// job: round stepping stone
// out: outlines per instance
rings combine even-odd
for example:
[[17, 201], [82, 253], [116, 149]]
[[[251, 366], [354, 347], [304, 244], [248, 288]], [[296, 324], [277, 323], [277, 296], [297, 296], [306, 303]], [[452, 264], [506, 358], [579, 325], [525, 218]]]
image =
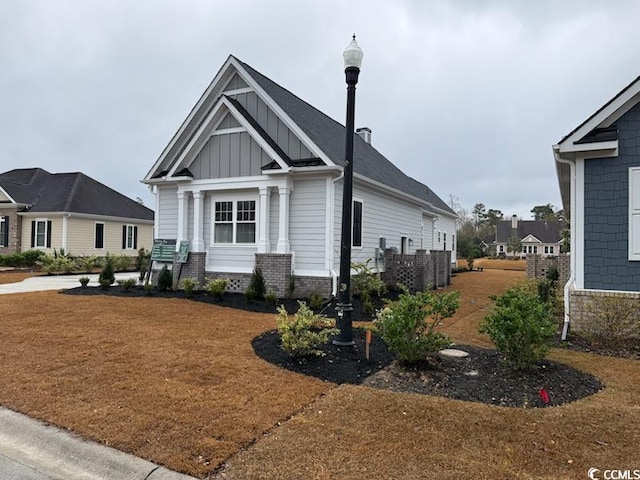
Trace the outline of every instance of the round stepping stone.
[[449, 349], [444, 349], [439, 351], [439, 355], [440, 354], [444, 356], [455, 358], [463, 358], [469, 356], [468, 352], [463, 351], [458, 349], [448, 348]]

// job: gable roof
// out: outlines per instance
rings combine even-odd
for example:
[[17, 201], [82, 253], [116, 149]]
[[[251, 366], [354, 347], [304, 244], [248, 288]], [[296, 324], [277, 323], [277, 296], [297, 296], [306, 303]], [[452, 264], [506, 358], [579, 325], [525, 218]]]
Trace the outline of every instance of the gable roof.
[[538, 239], [543, 243], [559, 243], [561, 240], [561, 235], [562, 223], [555, 221], [533, 220], [519, 220], [516, 229], [512, 229], [512, 220], [504, 220], [498, 222], [496, 226], [496, 243], [508, 243], [509, 239], [514, 235], [521, 240], [530, 235]]
[[[168, 165], [176, 161], [177, 157], [168, 159], [164, 155], [175, 155], [179, 141], [178, 136], [190, 131], [192, 136], [197, 130], [191, 126], [197, 124], [197, 115], [207, 116], [206, 108], [211, 109], [218, 100], [212, 101], [206, 98], [207, 92], [214, 92], [213, 85], [217, 79], [223, 78], [224, 70], [233, 63], [256, 83], [285, 113], [321, 152], [317, 152], [337, 165], [344, 166], [344, 155], [346, 128], [339, 123], [237, 58], [231, 55], [225, 64], [187, 119], [171, 141], [146, 178], [150, 179], [156, 177], [161, 173], [169, 170]], [[427, 186], [405, 174], [373, 147], [358, 135], [354, 133], [354, 173], [411, 196], [428, 203], [437, 209], [452, 216], [457, 214]], [[311, 163], [307, 162], [305, 166], [322, 164], [319, 158], [313, 158]], [[241, 112], [244, 117], [251, 116], [242, 108]], [[264, 130], [259, 129], [260, 136], [268, 136]], [[274, 139], [269, 139], [270, 144], [275, 143]], [[253, 123], [255, 119], [246, 118]], [[290, 166], [297, 166], [291, 161]]]
[[52, 174], [40, 168], [16, 169], [0, 174], [0, 186], [11, 198], [16, 203], [23, 204], [29, 206], [28, 212], [61, 212], [76, 213], [146, 220], [153, 220], [154, 214], [152, 210], [134, 201], [99, 182], [81, 173], [64, 173]]

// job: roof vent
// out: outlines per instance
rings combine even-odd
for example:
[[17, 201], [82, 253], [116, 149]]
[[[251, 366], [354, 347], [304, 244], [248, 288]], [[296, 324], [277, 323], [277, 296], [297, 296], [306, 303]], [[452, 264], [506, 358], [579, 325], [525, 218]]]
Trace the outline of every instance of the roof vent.
[[356, 134], [360, 136], [366, 143], [371, 144], [371, 138], [372, 132], [370, 128], [366, 127], [356, 128]]

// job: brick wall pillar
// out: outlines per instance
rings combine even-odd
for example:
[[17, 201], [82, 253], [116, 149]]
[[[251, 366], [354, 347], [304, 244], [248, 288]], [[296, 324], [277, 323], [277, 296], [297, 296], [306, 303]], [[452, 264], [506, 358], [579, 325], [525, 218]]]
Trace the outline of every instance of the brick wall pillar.
[[[200, 286], [203, 286], [205, 282], [205, 274], [206, 252], [189, 252], [186, 263], [182, 264], [182, 270], [180, 274], [180, 279], [188, 278], [192, 278], [196, 279]], [[173, 269], [174, 286], [178, 280], [178, 273], [180, 270], [180, 264], [174, 261]], [[177, 258], [177, 252], [174, 257]]]
[[292, 271], [292, 254], [263, 254], [255, 253], [255, 266], [261, 270], [264, 277], [267, 290], [272, 290], [280, 297], [284, 297], [288, 292]]

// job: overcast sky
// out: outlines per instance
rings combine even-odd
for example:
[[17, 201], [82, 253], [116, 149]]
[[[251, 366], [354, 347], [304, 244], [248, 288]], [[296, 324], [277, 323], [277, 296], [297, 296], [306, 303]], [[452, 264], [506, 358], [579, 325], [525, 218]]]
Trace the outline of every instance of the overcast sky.
[[468, 210], [478, 203], [529, 219], [532, 206], [549, 203], [561, 207], [551, 147], [640, 74], [640, 2], [632, 0], [602, 1], [351, 0], [189, 1], [0, 0], [0, 172], [16, 168], [41, 167], [53, 173], [80, 171], [153, 208], [154, 201], [146, 186], [140, 182], [230, 53], [234, 55], [343, 124], [346, 99], [342, 55], [354, 31], [365, 54], [356, 98], [356, 125], [372, 128], [372, 144], [407, 174], [428, 185], [447, 203], [452, 195]]

